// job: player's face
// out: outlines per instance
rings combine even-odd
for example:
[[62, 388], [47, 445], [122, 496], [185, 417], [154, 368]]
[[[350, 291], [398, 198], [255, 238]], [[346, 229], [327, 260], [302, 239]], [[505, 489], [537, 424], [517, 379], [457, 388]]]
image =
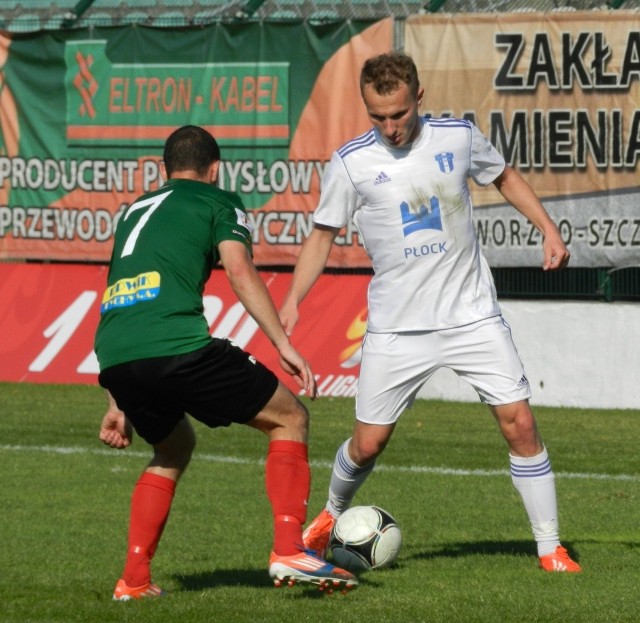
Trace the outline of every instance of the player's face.
[[417, 96], [413, 95], [406, 84], [401, 83], [400, 87], [391, 94], [379, 94], [371, 84], [364, 85], [363, 94], [363, 99], [369, 118], [379, 132], [384, 142], [391, 147], [400, 147], [412, 142], [418, 136], [420, 129], [418, 108], [423, 95], [423, 89], [419, 90]]

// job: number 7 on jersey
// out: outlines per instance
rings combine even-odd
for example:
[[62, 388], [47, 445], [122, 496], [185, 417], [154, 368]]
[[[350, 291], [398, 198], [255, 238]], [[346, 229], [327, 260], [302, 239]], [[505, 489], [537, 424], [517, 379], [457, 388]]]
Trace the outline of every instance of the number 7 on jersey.
[[134, 202], [129, 208], [123, 218], [125, 220], [135, 211], [139, 209], [147, 208], [146, 212], [142, 215], [138, 222], [133, 228], [126, 241], [120, 257], [125, 257], [132, 254], [138, 237], [142, 229], [146, 224], [153, 213], [160, 205], [173, 191], [170, 190], [166, 192], [141, 201]]

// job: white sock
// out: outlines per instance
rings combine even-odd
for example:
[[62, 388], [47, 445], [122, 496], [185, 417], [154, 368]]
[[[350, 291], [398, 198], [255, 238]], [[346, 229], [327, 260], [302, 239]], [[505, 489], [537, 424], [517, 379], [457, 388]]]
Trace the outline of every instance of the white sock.
[[350, 438], [341, 445], [336, 454], [329, 489], [328, 500], [325, 508], [336, 518], [342, 514], [350, 505], [353, 498], [360, 487], [374, 468], [375, 460], [364, 467], [357, 466], [351, 459], [348, 452], [348, 447]]
[[532, 527], [533, 534], [537, 544], [538, 556], [543, 556], [554, 552], [557, 546], [560, 545], [555, 480], [546, 449], [534, 457], [517, 457], [510, 455], [510, 462], [512, 481], [521, 496]]

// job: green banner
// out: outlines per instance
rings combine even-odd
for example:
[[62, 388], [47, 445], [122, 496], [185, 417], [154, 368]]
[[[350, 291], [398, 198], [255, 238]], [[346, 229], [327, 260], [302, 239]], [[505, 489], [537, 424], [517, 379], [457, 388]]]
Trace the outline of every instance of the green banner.
[[173, 63], [111, 63], [106, 54], [107, 40], [95, 41], [72, 41], [65, 44], [65, 88], [67, 97], [66, 120], [68, 145], [145, 145], [160, 146], [172, 128], [189, 123], [209, 127], [223, 146], [253, 146], [288, 145], [290, 137], [289, 106], [289, 62]]
[[[242, 196], [254, 228], [255, 260], [260, 264], [293, 264], [317, 201], [322, 174], [333, 149], [369, 125], [358, 95], [357, 76], [364, 58], [391, 48], [392, 20], [377, 22], [339, 22], [316, 26], [307, 22], [214, 24], [203, 27], [172, 29], [134, 26], [0, 36], [0, 258], [107, 261], [110, 255], [113, 233], [120, 214], [138, 195], [162, 185], [159, 162], [164, 141], [176, 127], [193, 123], [208, 128], [218, 140], [223, 151], [219, 185]], [[367, 261], [355, 236], [346, 246]]]

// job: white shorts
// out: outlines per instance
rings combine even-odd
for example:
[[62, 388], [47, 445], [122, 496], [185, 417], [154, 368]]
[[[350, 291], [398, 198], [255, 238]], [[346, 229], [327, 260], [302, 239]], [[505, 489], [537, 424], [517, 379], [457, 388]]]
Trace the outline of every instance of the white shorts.
[[366, 333], [363, 343], [362, 357], [356, 401], [356, 419], [364, 423], [389, 424], [396, 422], [404, 410], [412, 405], [419, 390], [440, 367], [449, 368], [475, 388], [482, 402], [492, 405], [501, 405], [529, 399], [532, 393], [522, 363], [512, 339], [510, 328], [501, 315], [470, 324], [446, 330], [393, 333]]

